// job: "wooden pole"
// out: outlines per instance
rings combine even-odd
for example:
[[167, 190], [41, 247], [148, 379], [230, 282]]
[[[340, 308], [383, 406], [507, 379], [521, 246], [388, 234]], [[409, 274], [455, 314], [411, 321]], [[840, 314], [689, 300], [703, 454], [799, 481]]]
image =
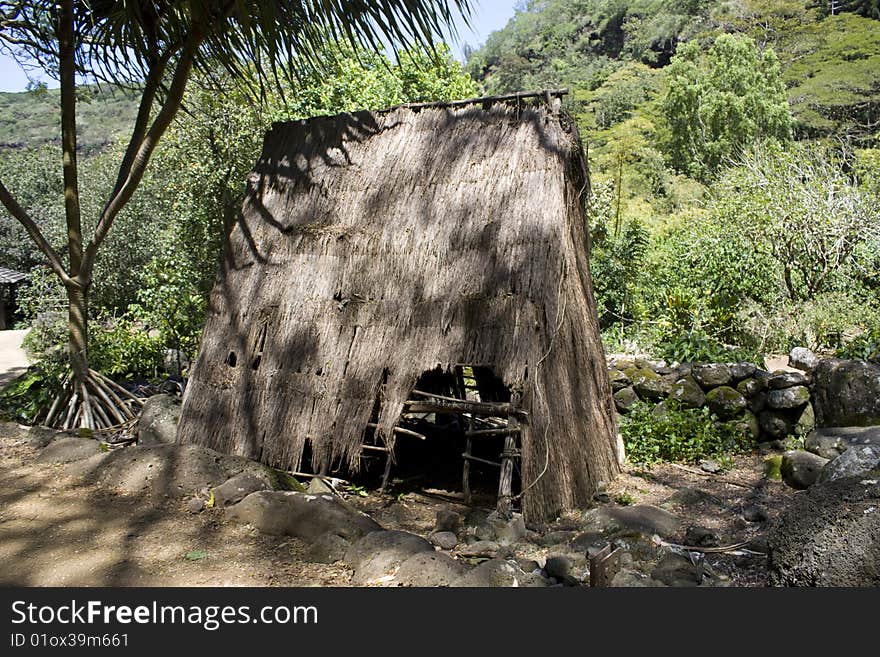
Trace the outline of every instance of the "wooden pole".
[[519, 423], [516, 415], [521, 397], [515, 390], [511, 395], [510, 407], [511, 411], [508, 417], [508, 433], [505, 438], [504, 447], [501, 457], [501, 470], [497, 506], [498, 515], [502, 518], [510, 518], [512, 505], [512, 485], [514, 465], [514, 458], [516, 454], [516, 437]]
[[437, 399], [429, 400], [409, 400], [404, 402], [405, 412], [416, 413], [424, 413], [453, 414], [470, 413], [475, 415], [494, 416], [503, 416], [512, 414], [525, 415], [525, 411], [512, 408], [510, 403], [486, 402], [480, 402], [456, 400], [448, 401]]

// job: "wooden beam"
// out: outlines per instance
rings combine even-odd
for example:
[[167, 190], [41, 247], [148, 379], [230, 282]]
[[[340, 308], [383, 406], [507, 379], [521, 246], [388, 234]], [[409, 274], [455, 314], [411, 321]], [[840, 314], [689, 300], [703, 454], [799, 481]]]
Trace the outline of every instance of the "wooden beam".
[[507, 94], [451, 101], [442, 101], [404, 104], [397, 106], [398, 107], [415, 109], [432, 108], [457, 107], [469, 105], [476, 105], [488, 103], [535, 98], [546, 99], [550, 97], [559, 97], [569, 94], [568, 88], [559, 89], [545, 90], [533, 92], [516, 92]]
[[485, 437], [517, 435], [521, 433], [521, 428], [515, 428], [472, 430], [464, 432], [466, 437]]
[[525, 411], [513, 409], [509, 403], [489, 402], [480, 402], [457, 400], [453, 401], [433, 400], [409, 400], [403, 403], [408, 412], [415, 413], [457, 414], [470, 413], [474, 415], [493, 416], [502, 416], [514, 413], [518, 415], [528, 415]]
[[466, 452], [462, 453], [462, 457], [467, 461], [472, 461], [481, 463], [495, 467], [500, 467], [503, 465], [500, 463], [488, 460], [473, 456]]
[[[417, 432], [399, 427], [395, 426], [392, 430], [393, 432], [398, 434], [405, 435], [417, 438], [421, 440], [426, 440], [426, 436]], [[366, 427], [376, 429], [380, 426], [376, 423], [367, 423]]]

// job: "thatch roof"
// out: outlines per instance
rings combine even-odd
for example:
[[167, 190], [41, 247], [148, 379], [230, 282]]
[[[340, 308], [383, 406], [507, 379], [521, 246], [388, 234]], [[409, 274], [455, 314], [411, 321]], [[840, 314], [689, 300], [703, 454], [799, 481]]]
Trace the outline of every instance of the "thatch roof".
[[298, 469], [308, 440], [313, 465], [337, 458], [357, 468], [365, 428], [381, 390], [380, 433], [389, 436], [417, 379], [426, 371], [466, 363], [490, 366], [506, 385], [520, 389], [529, 418], [522, 432], [522, 482], [532, 485], [522, 500], [527, 519], [537, 519], [586, 504], [599, 481], [608, 481], [617, 471], [614, 416], [588, 266], [588, 230], [582, 203], [588, 184], [584, 154], [572, 124], [545, 103], [512, 102], [482, 103], [451, 107], [404, 107], [380, 113], [363, 112], [278, 124], [266, 135], [262, 156], [249, 179], [243, 217], [231, 232], [225, 264], [212, 295], [200, 351], [184, 399], [178, 439], [253, 458], [277, 467]]
[[0, 267], [0, 284], [14, 284], [22, 281], [28, 278], [27, 274], [2, 267]]

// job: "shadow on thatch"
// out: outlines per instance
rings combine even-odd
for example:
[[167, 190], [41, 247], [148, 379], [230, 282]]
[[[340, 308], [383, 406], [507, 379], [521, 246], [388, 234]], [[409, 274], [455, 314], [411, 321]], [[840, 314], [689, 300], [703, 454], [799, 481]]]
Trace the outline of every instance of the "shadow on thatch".
[[242, 216], [231, 235], [223, 270], [213, 293], [201, 348], [186, 395], [180, 425], [180, 440], [254, 458], [277, 467], [298, 469], [307, 444], [314, 469], [339, 461], [351, 470], [359, 467], [365, 430], [379, 397], [378, 431], [391, 445], [404, 405], [420, 375], [437, 367], [448, 372], [458, 363], [488, 366], [510, 388], [520, 390], [529, 419], [522, 428], [522, 481], [532, 485], [522, 500], [526, 516], [535, 520], [586, 503], [597, 484], [616, 474], [613, 413], [588, 268], [588, 233], [582, 203], [588, 177], [578, 137], [548, 105], [519, 102], [450, 107], [400, 108], [382, 113], [361, 113], [276, 125], [266, 136], [263, 153], [251, 177]]

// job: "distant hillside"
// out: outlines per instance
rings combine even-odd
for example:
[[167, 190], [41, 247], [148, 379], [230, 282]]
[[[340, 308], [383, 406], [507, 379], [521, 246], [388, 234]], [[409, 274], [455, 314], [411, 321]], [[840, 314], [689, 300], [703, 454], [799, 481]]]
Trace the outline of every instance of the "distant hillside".
[[[827, 3], [792, 0], [682, 0], [529, 0], [505, 28], [492, 34], [483, 47], [470, 55], [467, 69], [492, 93], [563, 86], [573, 90], [569, 101], [583, 118], [597, 110], [587, 106], [601, 87], [616, 86], [616, 98], [634, 94], [632, 76], [620, 74], [621, 69], [635, 64], [661, 72], [682, 41], [696, 40], [707, 48], [720, 33], [745, 33], [754, 38], [760, 47], [773, 47], [780, 59], [799, 136], [814, 137], [841, 135], [869, 141], [874, 137], [880, 102], [880, 23], [874, 19], [876, 2], [843, 3], [843, 14], [827, 16]], [[626, 100], [633, 108], [647, 98], [631, 97]], [[627, 89], [615, 83], [614, 74], [622, 75]], [[662, 75], [650, 84], [662, 87]], [[639, 78], [651, 77], [642, 68]]]
[[[18, 148], [60, 141], [60, 110], [59, 91], [55, 89], [13, 93], [0, 93], [0, 148]], [[79, 132], [78, 137], [80, 149], [86, 152], [97, 150], [124, 135], [131, 129], [137, 110], [137, 101], [119, 89], [84, 87], [80, 89], [77, 108]]]

